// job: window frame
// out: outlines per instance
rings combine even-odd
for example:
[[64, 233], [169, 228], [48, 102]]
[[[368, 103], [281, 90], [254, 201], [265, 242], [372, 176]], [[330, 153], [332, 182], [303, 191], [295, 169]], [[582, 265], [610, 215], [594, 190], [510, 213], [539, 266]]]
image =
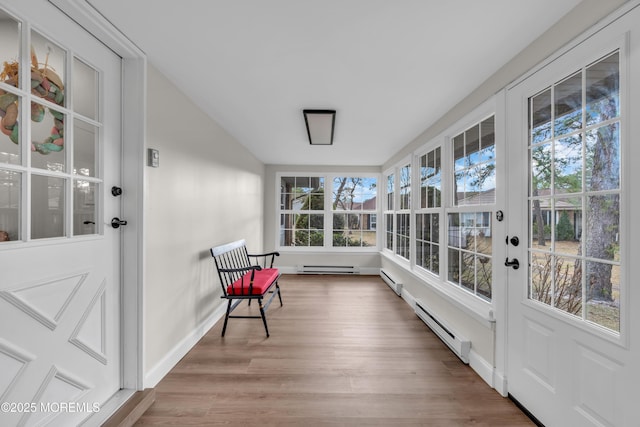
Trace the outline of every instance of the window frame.
[[[371, 176], [360, 174], [339, 174], [333, 173], [328, 175], [330, 182], [330, 196], [328, 209], [330, 210], [330, 218], [328, 218], [331, 225], [329, 238], [330, 242], [330, 247], [333, 249], [344, 248], [342, 249], [352, 250], [356, 248], [365, 249], [371, 248], [371, 246], [356, 245], [334, 246], [334, 214], [357, 215], [361, 216], [360, 220], [362, 220], [362, 216], [367, 215], [376, 217], [379, 211], [379, 175]], [[362, 209], [333, 209], [334, 183], [337, 178], [356, 179], [375, 179], [375, 209], [364, 209], [364, 202], [372, 199], [364, 199]], [[371, 231], [375, 233], [375, 243], [373, 246], [378, 251], [379, 245], [379, 238], [377, 228], [370, 228], [366, 230], [362, 230], [362, 223], [360, 223], [360, 239], [361, 244], [364, 231]]]
[[[374, 253], [380, 251], [380, 230], [379, 225], [375, 230], [375, 244], [371, 246], [333, 246], [333, 213], [352, 213], [376, 215], [376, 223], [381, 224], [378, 220], [381, 210], [379, 201], [381, 197], [380, 183], [381, 175], [377, 172], [347, 172], [276, 172], [275, 184], [276, 212], [276, 227], [275, 244], [276, 250], [284, 252], [308, 253], [313, 252], [334, 253], [338, 252], [357, 253]], [[311, 213], [323, 215], [323, 246], [286, 246], [281, 244], [283, 231], [282, 220], [282, 214], [293, 214], [301, 212], [289, 209], [283, 209], [282, 204], [281, 182], [283, 177], [303, 177], [320, 178], [324, 180], [324, 205], [322, 211], [318, 210], [308, 211]], [[332, 206], [333, 192], [333, 180], [340, 177], [376, 179], [375, 199], [376, 197], [376, 209], [350, 210], [334, 210]]]
[[[412, 182], [420, 184], [419, 172], [420, 156], [441, 147], [442, 185], [441, 206], [428, 211], [440, 213], [439, 224], [440, 241], [439, 246], [439, 275], [416, 265], [416, 214], [427, 211], [420, 208], [420, 197], [415, 195], [416, 191], [420, 192], [419, 188], [414, 188], [414, 194], [411, 206], [411, 262], [395, 254], [395, 240], [393, 251], [383, 248], [380, 253], [384, 257], [413, 275], [432, 291], [471, 314], [480, 321], [488, 325], [494, 321], [494, 309], [502, 304], [501, 293], [504, 288], [503, 282], [505, 278], [503, 269], [494, 262], [492, 268], [492, 299], [488, 300], [472, 293], [458, 285], [447, 282], [447, 269], [448, 264], [447, 253], [446, 221], [448, 210], [453, 206], [453, 182], [444, 177], [453, 176], [453, 148], [451, 143], [452, 137], [494, 115], [496, 170], [496, 182], [503, 182], [505, 178], [505, 142], [504, 138], [505, 110], [501, 103], [506, 95], [502, 92], [491, 97], [439, 134], [426, 141], [411, 153], [409, 157], [402, 158], [384, 171], [385, 180], [390, 173], [397, 173], [410, 157], [412, 166]], [[486, 210], [493, 212], [492, 221], [493, 235], [503, 235], [506, 230], [504, 222], [498, 222], [495, 218], [495, 212], [504, 208], [504, 186], [496, 185], [496, 202], [487, 210], [484, 205], [462, 206], [463, 210], [479, 211]], [[493, 258], [499, 260], [506, 254], [505, 245], [501, 245], [498, 239], [493, 239]], [[384, 212], [384, 214], [393, 213], [395, 218], [396, 210]]]
[[[2, 82], [2, 89], [18, 98], [18, 126], [20, 138], [15, 153], [0, 153], [0, 157], [14, 158], [15, 160], [0, 161], [0, 175], [18, 177], [13, 182], [18, 184], [18, 200], [10, 204], [17, 210], [17, 226], [11, 240], [0, 242], [0, 250], [59, 244], [63, 242], [78, 242], [104, 238], [105, 230], [105, 172], [104, 168], [105, 144], [103, 132], [104, 123], [104, 94], [103, 71], [72, 49], [60, 43], [51, 35], [2, 9], [18, 26], [18, 42], [19, 85], [15, 86]], [[54, 46], [61, 54], [59, 76], [64, 86], [64, 102], [59, 104], [48, 98], [36, 94], [28, 84], [30, 65], [29, 49], [23, 47], [37, 43]], [[48, 198], [47, 208], [51, 209], [51, 198], [49, 194], [38, 191], [37, 181], [44, 183], [41, 187], [55, 188], [54, 181], [59, 181], [60, 198], [57, 210], [61, 215], [60, 231], [49, 235], [51, 224], [35, 222], [45, 213], [36, 211], [36, 207], [43, 206], [42, 200]], [[45, 128], [44, 133], [54, 137], [53, 131], [48, 131], [52, 116], [54, 120], [54, 129], [62, 122], [59, 135], [64, 137], [64, 148], [60, 150], [57, 159], [33, 151], [31, 137]], [[93, 96], [94, 111], [87, 115], [77, 97], [76, 82], [81, 81], [75, 68], [80, 63], [94, 73]], [[79, 129], [82, 125], [94, 129], [93, 173], [83, 172], [76, 149], [82, 145]], [[41, 122], [30, 120], [31, 115], [29, 105], [36, 105], [47, 111], [45, 120]], [[84, 195], [87, 199], [81, 199], [79, 188], [90, 188]], [[62, 120], [52, 115], [51, 110], [63, 116]]]
[[[444, 235], [443, 232], [443, 217], [444, 213], [443, 198], [444, 189], [443, 188], [444, 165], [443, 148], [442, 144], [429, 144], [421, 150], [417, 152], [415, 157], [416, 169], [415, 174], [418, 190], [412, 215], [415, 225], [414, 230], [415, 236], [412, 241], [415, 255], [414, 260], [414, 264], [417, 270], [438, 278], [441, 274], [442, 268], [443, 255], [442, 248]], [[439, 172], [440, 188], [440, 196], [438, 202], [433, 206], [429, 206], [429, 195], [422, 192], [422, 158], [438, 151], [440, 156]], [[418, 239], [418, 215], [438, 215], [438, 241]], [[419, 243], [426, 243], [430, 245], [438, 245], [438, 272], [419, 264], [419, 254], [421, 253], [418, 249]], [[424, 197], [426, 197], [426, 203], [423, 204]], [[432, 182], [428, 178], [427, 182]], [[431, 233], [435, 233], [432, 228]]]
[[[393, 166], [383, 172], [385, 188], [385, 204], [383, 213], [384, 219], [384, 227], [385, 233], [381, 253], [388, 257], [405, 268], [412, 270], [415, 257], [414, 254], [414, 231], [413, 204], [416, 197], [410, 193], [415, 193], [415, 189], [411, 188], [416, 181], [413, 175], [415, 170], [413, 156], [409, 155], [400, 160]], [[398, 221], [400, 215], [404, 215], [408, 216], [407, 228], [409, 228], [408, 241], [408, 245], [406, 248], [406, 257], [399, 254], [399, 225]], [[408, 166], [409, 168], [409, 173], [408, 177], [409, 181], [410, 191], [408, 195], [408, 203], [401, 204], [402, 195], [401, 186], [401, 170]], [[393, 177], [392, 181], [394, 191], [392, 197], [389, 199], [387, 190], [389, 177]], [[392, 225], [392, 248], [386, 247], [389, 225]], [[393, 209], [388, 209], [391, 204]], [[391, 217], [392, 223], [388, 224]]]
[[[395, 217], [394, 210], [396, 205], [395, 200], [396, 186], [395, 182], [396, 176], [395, 169], [391, 169], [383, 172], [384, 188], [384, 205], [382, 208], [384, 235], [382, 242], [382, 251], [391, 254], [395, 254]], [[392, 185], [391, 192], [389, 190]]]
[[[494, 230], [494, 214], [497, 209], [497, 200], [494, 188], [494, 199], [492, 203], [460, 204], [456, 197], [456, 163], [454, 143], [455, 139], [461, 135], [466, 138], [466, 134], [476, 126], [481, 130], [481, 124], [493, 117], [494, 127], [494, 150], [495, 156], [492, 163], [498, 164], [498, 160], [495, 135], [496, 129], [496, 113], [492, 112], [464, 127], [456, 127], [457, 131], [445, 140], [446, 158], [445, 174], [450, 177], [447, 194], [444, 198], [444, 216], [441, 221], [445, 223], [444, 239], [445, 257], [442, 265], [446, 266], [445, 271], [440, 273], [447, 274], [444, 278], [447, 284], [457, 287], [475, 297], [491, 304], [493, 293], [493, 272], [496, 266], [494, 253], [497, 243], [493, 240]], [[487, 297], [478, 292], [478, 276], [474, 267], [474, 280], [473, 289], [466, 287], [461, 280], [457, 283], [449, 278], [451, 250], [455, 250], [456, 245], [451, 245], [450, 234], [450, 215], [476, 215], [489, 212], [489, 220], [491, 225], [492, 237], [490, 258], [492, 265], [491, 269], [492, 275], [490, 286], [490, 293], [491, 297]], [[473, 256], [474, 260], [479, 256], [488, 258], [475, 250], [464, 249], [458, 245], [461, 258], [465, 254]], [[465, 171], [473, 168], [466, 165]], [[472, 164], [474, 165], [485, 163], [481, 162]], [[466, 148], [466, 139], [464, 145]]]

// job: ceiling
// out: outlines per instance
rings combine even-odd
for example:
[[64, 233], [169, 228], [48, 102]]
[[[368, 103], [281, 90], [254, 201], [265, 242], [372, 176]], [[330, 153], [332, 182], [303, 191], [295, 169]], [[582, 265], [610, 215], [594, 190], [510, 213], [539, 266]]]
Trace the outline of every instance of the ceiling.
[[[579, 0], [264, 0], [86, 0], [147, 54], [148, 62], [161, 72], [236, 139], [266, 164], [329, 165], [381, 165], [421, 133], [575, 6]], [[337, 109], [334, 142], [333, 146], [309, 146], [302, 109]]]

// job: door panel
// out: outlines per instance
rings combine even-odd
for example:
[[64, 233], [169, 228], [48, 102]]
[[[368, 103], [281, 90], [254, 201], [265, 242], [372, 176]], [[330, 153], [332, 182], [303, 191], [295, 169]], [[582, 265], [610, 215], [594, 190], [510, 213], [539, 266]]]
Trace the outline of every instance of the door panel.
[[[7, 229], [8, 239], [0, 239], [0, 401], [10, 404], [0, 412], [0, 425], [76, 425], [94, 413], [121, 387], [120, 288], [121, 228], [115, 231], [109, 224], [111, 217], [120, 216], [120, 197], [111, 196], [110, 186], [120, 185], [121, 149], [120, 89], [121, 61], [116, 55], [44, 0], [24, 0], [0, 19], [3, 34], [13, 34], [0, 39], [0, 43], [23, 43], [20, 51], [26, 55], [17, 65], [31, 67], [30, 88], [3, 80], [2, 91], [16, 96], [21, 112], [14, 126], [20, 128], [15, 142], [5, 131], [0, 137], [0, 180], [5, 184], [0, 190], [0, 229]], [[37, 94], [36, 86], [47, 90]], [[1, 60], [16, 60], [18, 55]], [[8, 48], [0, 46], [0, 52], [6, 52]]]
[[[508, 246], [509, 257], [528, 261], [523, 269], [508, 269], [507, 372], [509, 393], [546, 426], [634, 426], [634, 409], [638, 379], [638, 333], [628, 321], [636, 315], [640, 299], [628, 289], [639, 268], [632, 263], [630, 239], [637, 233], [627, 219], [639, 216], [630, 200], [630, 183], [639, 179], [640, 174], [624, 154], [631, 151], [629, 138], [637, 124], [627, 120], [638, 100], [630, 96], [627, 70], [638, 62], [637, 54], [630, 53], [625, 33], [640, 22], [640, 14], [635, 10], [510, 89], [507, 94], [508, 128], [508, 207], [510, 212], [509, 235], [523, 236], [528, 244], [520, 247]], [[640, 40], [640, 35], [633, 31], [629, 40]]]

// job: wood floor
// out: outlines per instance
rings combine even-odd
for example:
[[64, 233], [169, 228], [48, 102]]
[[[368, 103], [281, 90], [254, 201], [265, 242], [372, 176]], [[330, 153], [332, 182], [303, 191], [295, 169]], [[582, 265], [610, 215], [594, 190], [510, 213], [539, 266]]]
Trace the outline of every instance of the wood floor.
[[222, 320], [201, 340], [156, 387], [156, 401], [135, 425], [155, 425], [306, 426], [530, 426], [534, 425], [511, 401], [502, 397], [456, 357], [388, 286], [376, 276], [293, 276], [280, 278], [284, 307], [274, 301], [267, 313], [271, 337], [266, 339], [260, 319], [230, 319], [225, 338], [220, 338]]

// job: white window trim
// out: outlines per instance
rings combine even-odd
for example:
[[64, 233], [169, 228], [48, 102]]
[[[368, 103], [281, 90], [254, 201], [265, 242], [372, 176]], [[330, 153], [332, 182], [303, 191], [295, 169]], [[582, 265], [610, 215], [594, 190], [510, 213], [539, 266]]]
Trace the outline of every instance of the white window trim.
[[[391, 168], [384, 171], [382, 175], [382, 178], [384, 182], [384, 188], [380, 190], [383, 195], [383, 206], [380, 206], [383, 217], [384, 235], [381, 244], [382, 252], [391, 255], [395, 254], [395, 230], [396, 228], [394, 210], [389, 210], [387, 204], [387, 198], [388, 194], [387, 189], [388, 177], [393, 174], [394, 180], [394, 199], [395, 199], [396, 187], [395, 181], [396, 179], [396, 172], [395, 168]], [[387, 248], [386, 244], [387, 230], [387, 215], [391, 215], [393, 224], [392, 244], [392, 248]], [[395, 207], [395, 200], [394, 201], [394, 209]]]
[[[376, 196], [376, 209], [363, 211], [359, 213], [371, 213], [377, 215], [377, 223], [380, 224], [379, 219], [382, 211], [380, 202], [382, 193], [380, 183], [382, 178], [380, 173], [376, 172], [349, 172], [348, 170], [344, 172], [277, 172], [275, 182], [275, 204], [276, 208], [275, 223], [275, 246], [276, 250], [284, 253], [338, 253], [340, 252], [354, 254], [363, 253], [374, 253], [379, 252], [382, 244], [381, 235], [379, 225], [376, 229], [376, 243], [374, 246], [366, 247], [355, 246], [351, 247], [332, 247], [333, 237], [333, 212], [340, 212], [347, 213], [355, 211], [333, 211], [332, 207], [333, 179], [337, 177], [374, 178], [377, 180]], [[324, 178], [324, 209], [322, 213], [324, 216], [324, 245], [307, 247], [299, 246], [282, 246], [280, 243], [280, 233], [281, 231], [280, 222], [282, 211], [280, 205], [280, 186], [281, 178], [286, 176], [297, 177], [319, 177]]]
[[[494, 240], [492, 257], [493, 263], [492, 300], [488, 301], [447, 280], [448, 268], [448, 244], [445, 228], [449, 208], [453, 207], [453, 183], [449, 178], [453, 173], [451, 162], [453, 158], [452, 138], [472, 126], [493, 115], [495, 116], [497, 174], [496, 181], [500, 182], [505, 178], [504, 127], [503, 107], [499, 103], [501, 96], [494, 96], [486, 101], [438, 135], [427, 142], [409, 156], [398, 161], [391, 167], [385, 170], [383, 174], [384, 180], [391, 173], [395, 173], [396, 189], [394, 209], [399, 207], [398, 176], [399, 170], [410, 161], [412, 168], [412, 189], [410, 214], [411, 228], [410, 262], [395, 253], [396, 246], [395, 235], [393, 252], [385, 249], [380, 251], [381, 255], [403, 268], [422, 282], [429, 288], [459, 307], [487, 326], [495, 322], [494, 314], [497, 307], [502, 306], [502, 295], [496, 297], [497, 292], [502, 292], [503, 286], [496, 284], [503, 280], [503, 273], [495, 274], [500, 271], [499, 259], [502, 259], [503, 249], [498, 237]], [[419, 171], [419, 157], [438, 147], [441, 146], [443, 186], [442, 207], [429, 209], [434, 212], [438, 211], [441, 216], [439, 224], [440, 240], [440, 270], [438, 275], [416, 265], [415, 213], [424, 211], [418, 207], [418, 198], [415, 194], [416, 175]], [[473, 211], [490, 210], [495, 212], [502, 209], [504, 198], [499, 184], [496, 189], [496, 202], [488, 210], [486, 205], [470, 206], [469, 210]], [[494, 236], [502, 236], [504, 225], [498, 223], [493, 216]], [[390, 213], [399, 213], [400, 209], [392, 211], [383, 210], [383, 214]]]

